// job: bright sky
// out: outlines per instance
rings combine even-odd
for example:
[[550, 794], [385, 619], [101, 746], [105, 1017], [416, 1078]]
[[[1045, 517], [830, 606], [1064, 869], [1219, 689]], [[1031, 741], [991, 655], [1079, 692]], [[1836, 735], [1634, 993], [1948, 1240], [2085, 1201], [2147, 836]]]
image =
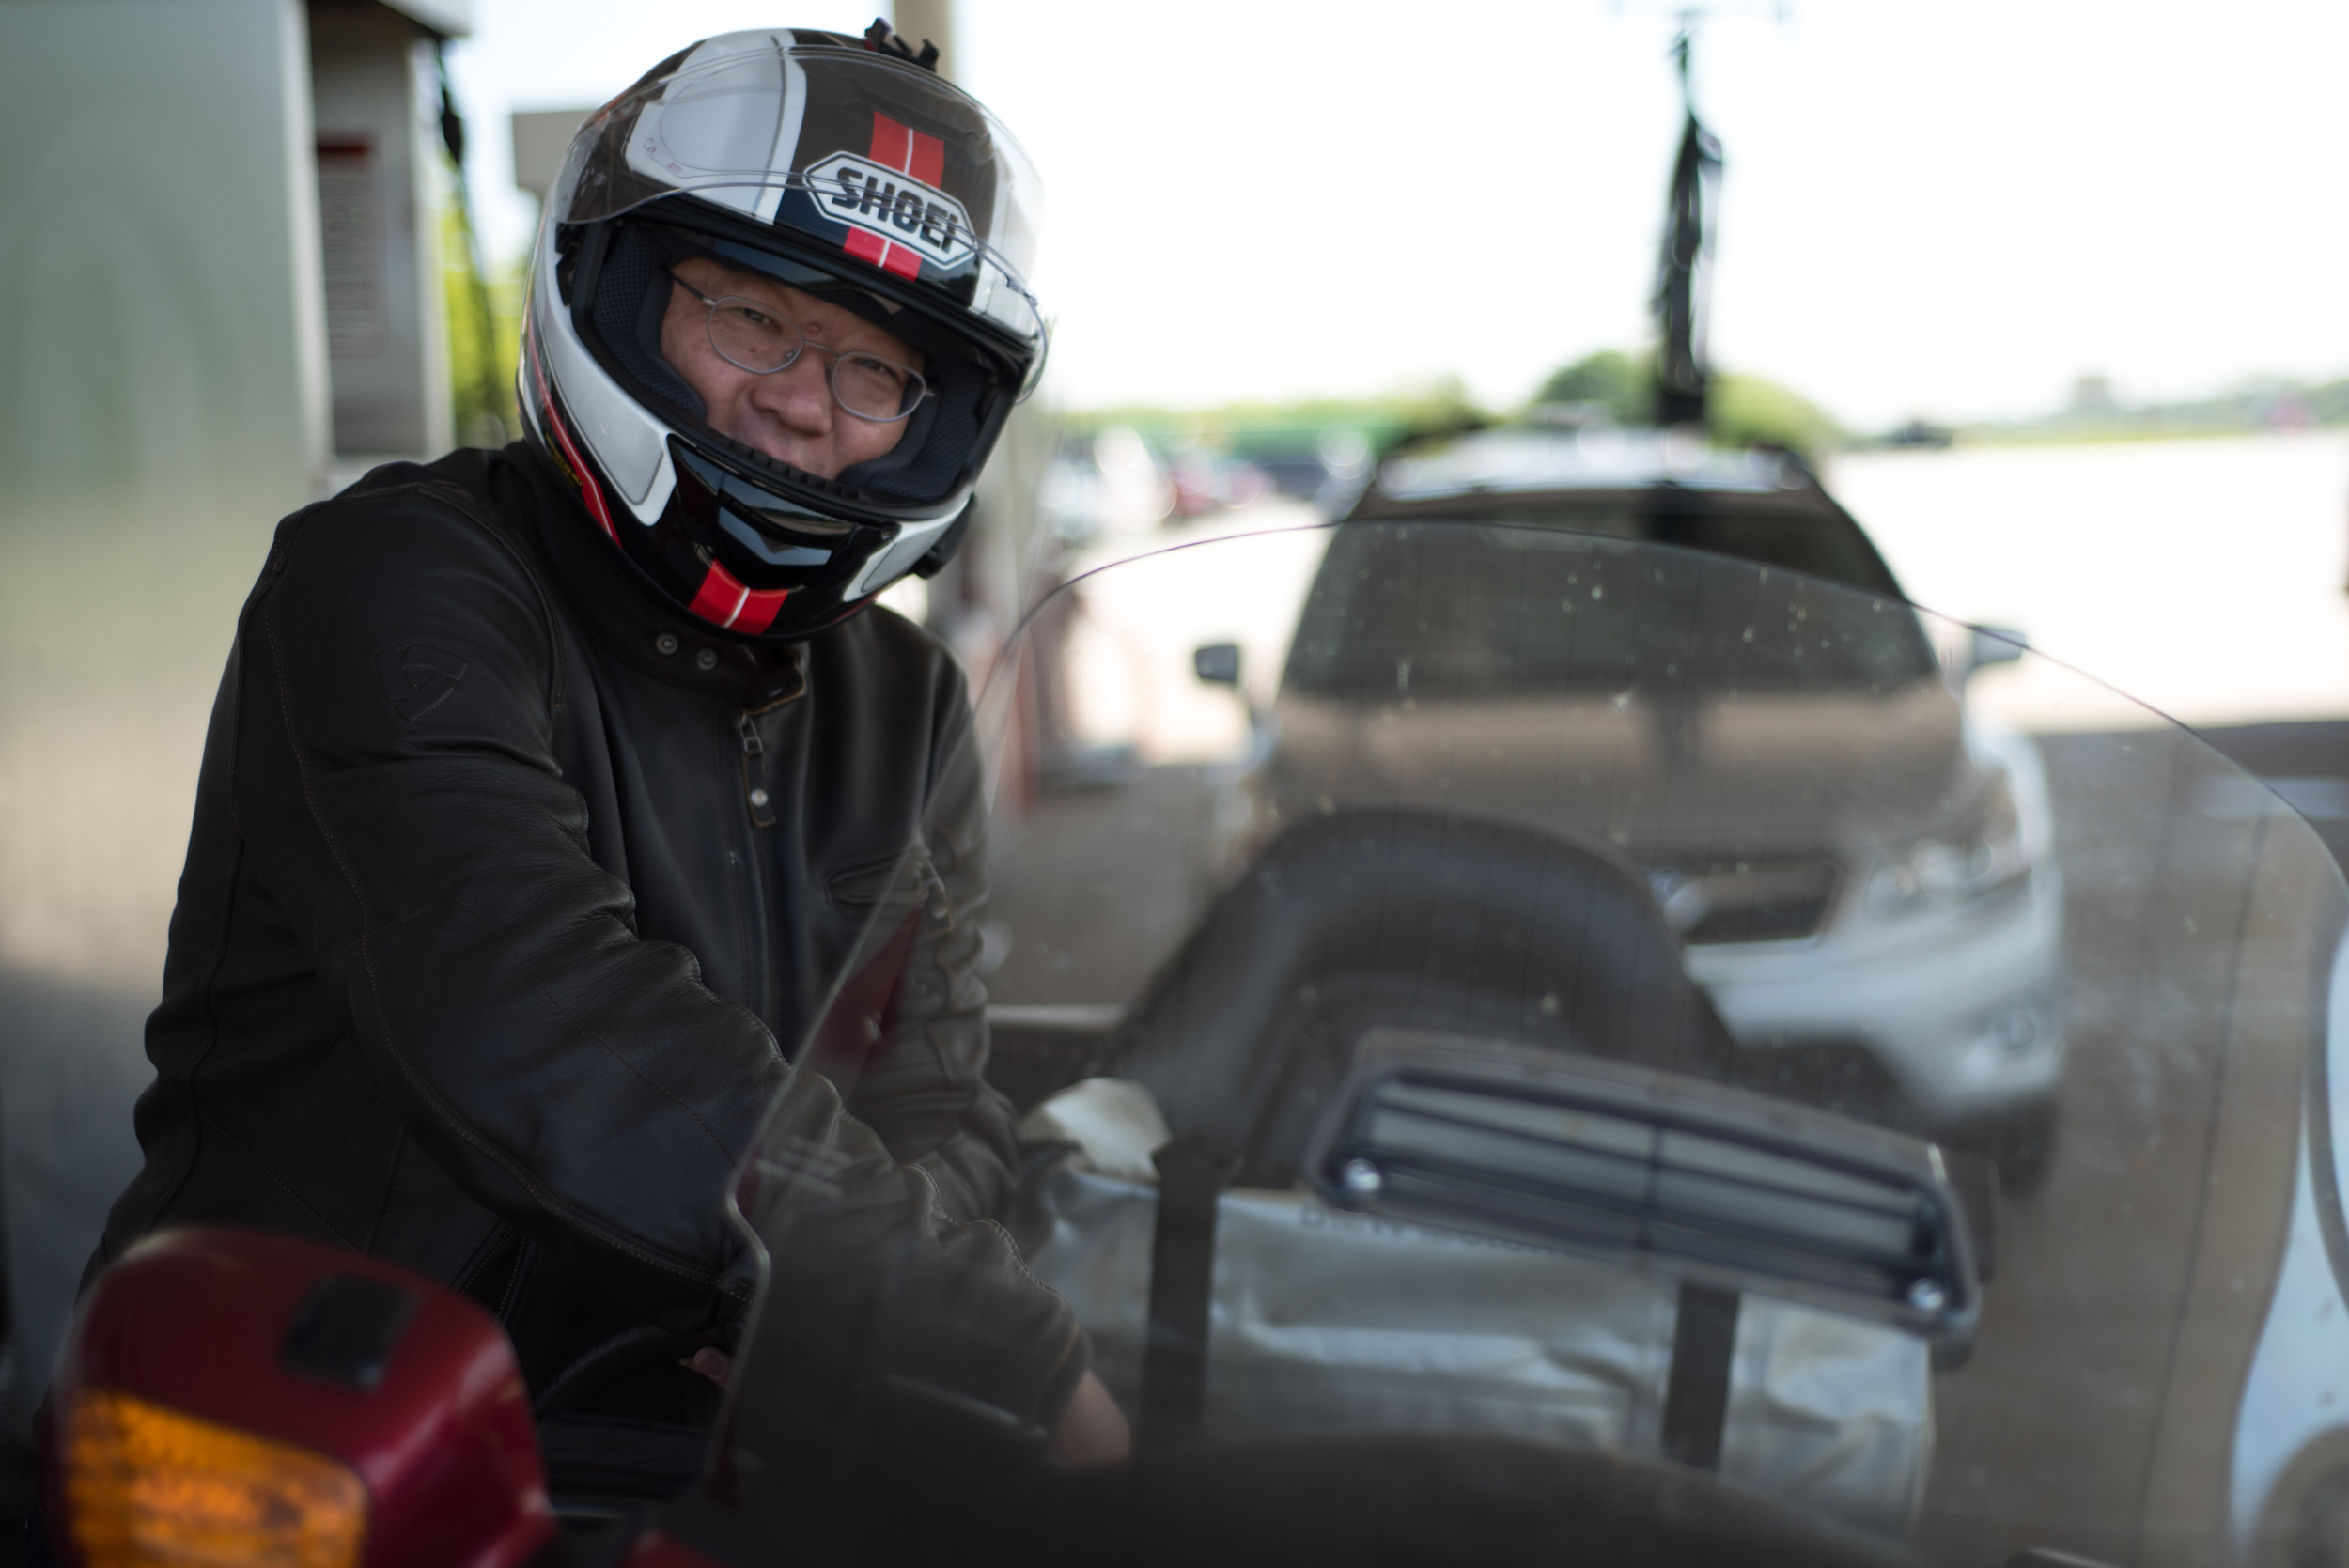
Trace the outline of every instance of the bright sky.
[[[1854, 425], [2035, 413], [2063, 402], [2077, 375], [2102, 373], [2124, 400], [2194, 396], [2260, 375], [2349, 376], [2349, 148], [2338, 115], [2349, 10], [2340, 0], [1788, 0], [1784, 22], [1749, 0], [1745, 17], [1711, 23], [1698, 45], [1699, 108], [1727, 147], [1712, 334], [1716, 362], [1783, 380]], [[1595, 349], [1640, 343], [1678, 114], [1666, 16], [1641, 0], [1493, 0], [1474, 8], [1230, 0], [1144, 7], [1061, 0], [957, 0], [958, 79], [1020, 133], [1050, 190], [1038, 292], [1060, 321], [1051, 389], [1066, 406], [1380, 393], [1452, 373], [1497, 407], [1521, 402], [1548, 369]], [[471, 174], [493, 252], [525, 246], [536, 204], [510, 190], [506, 113], [599, 102], [692, 38], [780, 21], [861, 31], [875, 2], [475, 0], [476, 33], [450, 56], [477, 147]]]

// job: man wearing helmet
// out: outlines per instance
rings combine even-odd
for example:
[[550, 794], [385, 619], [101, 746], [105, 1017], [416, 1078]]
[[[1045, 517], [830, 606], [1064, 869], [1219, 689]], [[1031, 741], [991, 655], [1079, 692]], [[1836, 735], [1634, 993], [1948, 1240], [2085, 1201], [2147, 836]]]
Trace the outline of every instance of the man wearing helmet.
[[[850, 466], [886, 457], [906, 432], [902, 419], [877, 419], [853, 412], [851, 401], [894, 410], [903, 402], [905, 382], [918, 376], [926, 357], [899, 338], [836, 305], [754, 273], [695, 257], [671, 269], [672, 294], [658, 334], [661, 356], [704, 401], [706, 422], [740, 443], [802, 472], [831, 480]], [[743, 365], [771, 361], [783, 368], [748, 370]], [[844, 377], [850, 380], [845, 401], [834, 395]]]
[[[975, 912], [984, 895], [983, 808], [965, 685], [941, 644], [870, 601], [906, 573], [934, 571], [957, 548], [978, 468], [1041, 362], [1044, 328], [1026, 285], [1038, 189], [1020, 148], [985, 109], [910, 59], [879, 29], [868, 39], [793, 29], [726, 35], [675, 55], [587, 122], [548, 201], [534, 263], [521, 380], [528, 439], [506, 450], [388, 468], [285, 522], [245, 609], [210, 727], [138, 1126], [147, 1163], [115, 1208], [92, 1271], [159, 1225], [215, 1222], [293, 1230], [397, 1260], [475, 1296], [505, 1322], [537, 1391], [655, 1325], [687, 1346], [730, 1347], [757, 1270], [717, 1203], [786, 1086], [824, 1096], [813, 1131], [834, 1172], [894, 1191], [904, 1244], [956, 1258], [946, 1296], [981, 1327], [992, 1364], [966, 1389], [1081, 1459], [1123, 1452], [1124, 1425], [1087, 1370], [1083, 1334], [985, 1219], [1007, 1203], [1017, 1155], [1012, 1108], [988, 1085]], [[790, 1064], [821, 1017], [820, 1063]]]

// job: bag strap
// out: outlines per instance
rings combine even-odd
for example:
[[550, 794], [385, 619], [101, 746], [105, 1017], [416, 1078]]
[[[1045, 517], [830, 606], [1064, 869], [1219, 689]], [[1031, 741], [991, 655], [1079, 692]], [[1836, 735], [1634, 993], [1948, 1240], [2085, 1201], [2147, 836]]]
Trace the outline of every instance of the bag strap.
[[1206, 1399], [1206, 1376], [1219, 1197], [1238, 1168], [1238, 1157], [1194, 1129], [1171, 1140], [1151, 1156], [1159, 1176], [1144, 1358], [1141, 1421], [1141, 1446], [1162, 1447], [1193, 1439], [1200, 1432]]

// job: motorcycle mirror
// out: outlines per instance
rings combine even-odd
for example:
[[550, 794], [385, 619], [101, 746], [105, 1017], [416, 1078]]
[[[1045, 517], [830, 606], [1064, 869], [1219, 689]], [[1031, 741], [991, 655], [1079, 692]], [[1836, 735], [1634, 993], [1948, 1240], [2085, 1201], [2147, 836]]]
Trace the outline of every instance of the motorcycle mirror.
[[1644, 1266], [1720, 1293], [1751, 1292], [1891, 1324], [1928, 1340], [1945, 1366], [1971, 1343], [1981, 1294], [1963, 1207], [1935, 1146], [1870, 1126], [1732, 1089], [1596, 1059], [1392, 1029], [1373, 1031], [1309, 1164], [1316, 1188], [1332, 1206]]
[[1193, 661], [1196, 677], [1203, 683], [1237, 687], [1240, 677], [1242, 654], [1238, 644], [1227, 642], [1202, 645], [1194, 649]]
[[1991, 665], [2019, 662], [2030, 646], [2026, 633], [2018, 629], [1984, 625], [1969, 627], [1970, 638], [1967, 668], [1968, 673]]

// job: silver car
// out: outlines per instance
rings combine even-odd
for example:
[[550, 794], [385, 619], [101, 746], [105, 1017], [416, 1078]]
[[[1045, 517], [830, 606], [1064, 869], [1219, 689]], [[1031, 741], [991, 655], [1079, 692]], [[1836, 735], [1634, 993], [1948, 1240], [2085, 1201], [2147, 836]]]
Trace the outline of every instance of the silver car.
[[[1656, 434], [1517, 429], [1478, 433], [1390, 459], [1335, 533], [1299, 619], [1259, 768], [1242, 782], [1241, 838], [1253, 844], [1311, 813], [1405, 800], [1602, 839], [1637, 862], [1686, 946], [1688, 967], [1770, 1089], [1996, 1155], [2009, 1185], [2028, 1182], [2044, 1163], [2066, 1051], [2054, 999], [2062, 949], [2062, 895], [2043, 762], [2033, 742], [1968, 716], [1962, 693], [1971, 667], [2018, 651], [1992, 636], [1945, 660], [1867, 536], [1799, 461], [1774, 452], [1714, 452]], [[1685, 590], [1637, 577], [1634, 555], [1611, 540], [1682, 547], [1769, 567], [1755, 602], [1734, 614], [1641, 616], [1642, 600]], [[1798, 635], [1805, 585], [1824, 580], [1880, 596], [1881, 621], [1808, 649]], [[1746, 624], [1741, 641], [1690, 639], [1669, 628], [1729, 623], [1772, 616], [1763, 660]], [[1836, 748], [1848, 792], [1819, 786], [1820, 748]]]

